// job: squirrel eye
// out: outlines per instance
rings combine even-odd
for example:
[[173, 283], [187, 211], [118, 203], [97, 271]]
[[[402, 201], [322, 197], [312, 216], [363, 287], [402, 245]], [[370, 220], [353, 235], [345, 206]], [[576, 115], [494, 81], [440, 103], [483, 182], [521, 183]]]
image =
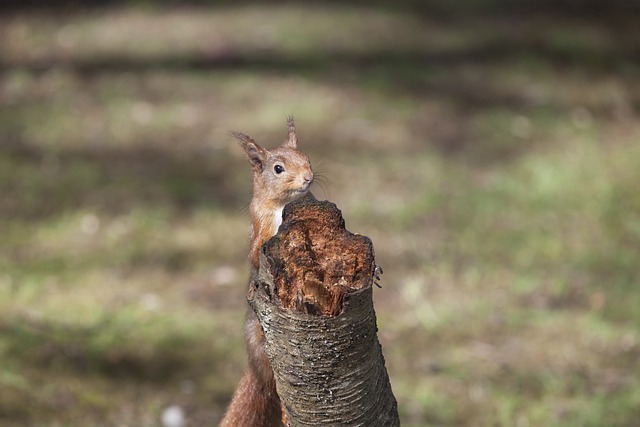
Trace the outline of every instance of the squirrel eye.
[[284, 167], [278, 164], [274, 166], [274, 170], [276, 174], [280, 174], [280, 173], [284, 172]]

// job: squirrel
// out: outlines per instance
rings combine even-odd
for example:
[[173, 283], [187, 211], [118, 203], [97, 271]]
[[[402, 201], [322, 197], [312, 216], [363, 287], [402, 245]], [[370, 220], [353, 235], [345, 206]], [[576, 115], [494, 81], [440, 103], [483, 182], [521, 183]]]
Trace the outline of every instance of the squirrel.
[[[251, 220], [249, 240], [250, 283], [257, 279], [258, 274], [260, 249], [265, 242], [276, 234], [282, 221], [282, 211], [287, 203], [305, 197], [315, 198], [309, 191], [314, 178], [310, 162], [306, 155], [297, 150], [297, 139], [295, 126], [292, 116], [287, 116], [288, 138], [277, 148], [268, 150], [260, 146], [249, 136], [240, 132], [231, 132], [232, 136], [237, 139], [244, 150], [252, 170], [253, 178], [253, 195], [249, 208]], [[287, 424], [282, 405], [276, 391], [275, 382], [272, 369], [264, 349], [264, 333], [254, 312], [248, 308], [244, 331], [248, 358], [248, 366], [236, 389], [222, 421], [219, 427], [281, 427]]]

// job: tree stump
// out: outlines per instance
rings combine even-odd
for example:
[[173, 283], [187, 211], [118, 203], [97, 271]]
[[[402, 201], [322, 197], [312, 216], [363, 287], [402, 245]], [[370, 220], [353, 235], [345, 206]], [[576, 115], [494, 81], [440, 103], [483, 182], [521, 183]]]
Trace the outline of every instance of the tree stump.
[[302, 198], [285, 206], [283, 222], [278, 233], [262, 247], [258, 278], [252, 282], [248, 299], [262, 326], [265, 337], [265, 349], [274, 372], [277, 387], [290, 427], [315, 426], [399, 426], [396, 400], [393, 395], [377, 335], [376, 319], [372, 299], [372, 286], [377, 275], [372, 242], [367, 237], [347, 232], [341, 213], [333, 203]]

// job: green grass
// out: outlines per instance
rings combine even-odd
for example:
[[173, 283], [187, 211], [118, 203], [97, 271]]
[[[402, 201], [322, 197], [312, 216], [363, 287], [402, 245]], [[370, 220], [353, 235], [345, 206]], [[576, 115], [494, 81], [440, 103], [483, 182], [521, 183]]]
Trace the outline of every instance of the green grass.
[[599, 20], [510, 8], [507, 16], [499, 13], [499, 2], [473, 2], [458, 11], [433, 2], [433, 17], [422, 9], [315, 4], [310, 11], [294, 4], [211, 7], [128, 6], [49, 13], [27, 10], [0, 16], [0, 308], [0, 424], [10, 426], [157, 426], [164, 407], [180, 404], [191, 426], [216, 425], [245, 366], [241, 330], [245, 307], [247, 206], [250, 199], [250, 173], [242, 152], [228, 136], [228, 129], [243, 130], [271, 148], [285, 136], [284, 116], [294, 113], [301, 145], [327, 183], [313, 191], [338, 203], [349, 229], [372, 237], [384, 275], [375, 295], [380, 339], [404, 426], [630, 426], [640, 417], [640, 333], [640, 267], [640, 144], [640, 69], [628, 53], [640, 35], [633, 19], [613, 14]]

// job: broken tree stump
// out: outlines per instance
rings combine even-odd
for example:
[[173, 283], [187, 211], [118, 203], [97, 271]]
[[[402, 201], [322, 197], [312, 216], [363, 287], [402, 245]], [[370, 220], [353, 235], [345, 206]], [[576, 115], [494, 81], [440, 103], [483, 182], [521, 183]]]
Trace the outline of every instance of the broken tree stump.
[[307, 198], [288, 204], [284, 210], [284, 219], [278, 233], [262, 247], [258, 278], [252, 284], [248, 299], [262, 326], [265, 337], [265, 349], [274, 372], [277, 387], [290, 427], [315, 426], [399, 426], [396, 400], [393, 395], [377, 335], [376, 319], [372, 299], [372, 286], [377, 275], [372, 243], [369, 238], [346, 231], [341, 213], [334, 204]]

